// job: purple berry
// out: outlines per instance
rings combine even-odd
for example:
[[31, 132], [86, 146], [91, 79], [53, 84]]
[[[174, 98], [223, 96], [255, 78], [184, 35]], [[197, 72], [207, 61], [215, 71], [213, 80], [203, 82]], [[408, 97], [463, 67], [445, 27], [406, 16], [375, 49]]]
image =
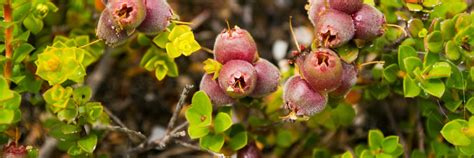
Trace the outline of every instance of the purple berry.
[[258, 59], [257, 47], [255, 42], [251, 35], [245, 30], [238, 27], [234, 27], [236, 28], [229, 30], [225, 30], [218, 35], [215, 42], [214, 47], [214, 53], [215, 59], [219, 62], [223, 64], [231, 60], [243, 60], [252, 63]]
[[338, 47], [346, 43], [352, 39], [355, 33], [355, 30], [352, 18], [348, 15], [342, 12], [332, 9], [328, 9], [321, 15], [315, 26], [316, 37], [322, 46], [328, 48], [333, 48]]
[[96, 31], [96, 34], [98, 38], [104, 40], [107, 45], [114, 47], [121, 44], [125, 43], [129, 36], [127, 35], [126, 31], [117, 29], [119, 26], [115, 23], [109, 10], [106, 8], [101, 14]]
[[385, 18], [382, 12], [381, 12], [376, 8], [372, 6], [365, 4], [364, 4], [360, 10], [353, 15], [353, 18], [356, 31], [355, 34], [355, 38], [365, 40], [372, 40], [384, 34], [384, 30]]
[[317, 92], [311, 89], [308, 83], [299, 76], [293, 76], [285, 83], [283, 93], [285, 104], [284, 108], [291, 111], [295, 112], [296, 115], [301, 116], [310, 116], [316, 113], [320, 112], [325, 108], [327, 101], [327, 97], [319, 92]]
[[259, 150], [255, 144], [256, 143], [252, 143], [254, 142], [247, 144], [245, 147], [239, 150], [238, 150], [237, 154], [237, 158], [262, 158], [262, 154], [260, 150]]
[[112, 17], [118, 25], [120, 30], [126, 30], [130, 33], [144, 21], [146, 13], [146, 9], [145, 7], [144, 0], [115, 0], [107, 3], [107, 7], [110, 11], [112, 13]]
[[172, 16], [172, 10], [168, 4], [166, 0], [143, 0], [145, 1], [146, 11], [146, 15], [144, 21], [138, 26], [137, 30], [146, 34], [152, 34], [150, 35], [156, 34], [166, 29], [170, 23], [170, 20]]
[[343, 70], [341, 83], [339, 87], [335, 90], [329, 93], [329, 96], [337, 98], [344, 97], [345, 97], [356, 83], [357, 79], [357, 70], [355, 66], [351, 64], [348, 64], [344, 62], [342, 62], [342, 66]]
[[259, 97], [263, 97], [267, 95], [276, 91], [278, 87], [280, 79], [280, 72], [278, 68], [267, 60], [260, 58], [254, 65], [257, 75], [257, 82], [256, 86], [254, 90], [250, 96], [258, 98]]
[[[323, 48], [319, 48], [306, 55], [303, 63], [299, 63], [300, 69], [301, 74], [308, 83], [314, 90], [322, 92], [329, 92], [334, 90], [339, 87], [342, 77], [342, 65], [340, 59], [335, 52], [329, 49]], [[300, 62], [303, 60], [297, 60]]]
[[363, 4], [363, 0], [328, 0], [329, 2], [330, 7], [339, 11], [345, 12], [347, 14], [352, 14], [356, 12], [361, 8]]
[[218, 80], [219, 84], [223, 91], [225, 91], [227, 95], [233, 98], [242, 98], [247, 96], [251, 94], [255, 88], [257, 79], [257, 74], [255, 68], [249, 63], [245, 61], [241, 60], [231, 60], [224, 65], [220, 71]]
[[233, 103], [234, 101], [231, 97], [227, 96], [225, 92], [220, 88], [217, 80], [214, 80], [212, 79], [213, 75], [207, 74], [205, 74], [202, 79], [200, 83], [200, 90], [204, 91], [210, 98], [213, 104], [217, 106], [229, 104]]

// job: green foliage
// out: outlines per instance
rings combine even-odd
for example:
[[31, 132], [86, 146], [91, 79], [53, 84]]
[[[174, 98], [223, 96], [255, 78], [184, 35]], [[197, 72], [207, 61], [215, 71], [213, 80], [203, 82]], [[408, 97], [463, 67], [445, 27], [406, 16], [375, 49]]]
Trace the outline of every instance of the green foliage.
[[379, 130], [370, 130], [368, 136], [368, 148], [362, 150], [360, 156], [360, 157], [364, 158], [375, 157], [398, 157], [403, 154], [403, 148], [401, 144], [399, 142], [399, 137], [397, 136], [390, 136], [384, 137], [383, 133]]

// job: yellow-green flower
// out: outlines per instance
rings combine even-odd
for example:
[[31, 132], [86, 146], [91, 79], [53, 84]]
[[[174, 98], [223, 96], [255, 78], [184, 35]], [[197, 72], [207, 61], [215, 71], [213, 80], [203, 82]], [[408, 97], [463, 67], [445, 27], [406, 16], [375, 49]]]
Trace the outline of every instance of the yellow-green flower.
[[81, 64], [84, 58], [85, 50], [74, 47], [65, 47], [61, 48], [51, 47], [47, 47], [44, 52], [38, 55], [38, 60], [35, 62], [38, 68], [36, 74], [45, 80], [47, 80], [50, 85], [60, 84], [68, 79], [72, 80], [76, 82], [82, 82], [84, 77], [86, 74], [84, 66]]

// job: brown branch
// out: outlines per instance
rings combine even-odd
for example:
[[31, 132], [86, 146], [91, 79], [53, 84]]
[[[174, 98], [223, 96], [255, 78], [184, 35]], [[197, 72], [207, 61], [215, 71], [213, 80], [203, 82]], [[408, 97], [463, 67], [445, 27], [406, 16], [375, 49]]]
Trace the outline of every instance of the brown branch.
[[147, 137], [140, 132], [135, 131], [127, 128], [118, 126], [104, 125], [96, 125], [92, 128], [100, 130], [106, 130], [120, 132], [125, 133], [131, 136], [134, 136], [138, 138], [142, 141], [146, 141], [147, 139]]
[[7, 80], [9, 82], [10, 77], [11, 79], [12, 71], [12, 63], [11, 59], [13, 55], [12, 41], [13, 34], [12, 36], [13, 30], [13, 25], [9, 24], [12, 22], [12, 15], [11, 0], [6, 0], [5, 4], [3, 5], [4, 17], [4, 21], [7, 25], [7, 27], [5, 30], [5, 51], [6, 63], [4, 67], [4, 76]]
[[184, 141], [180, 140], [174, 140], [174, 142], [185, 147], [192, 149], [201, 151], [205, 151], [214, 156], [219, 157], [225, 157], [225, 155], [223, 154], [217, 153], [209, 150], [203, 149], [196, 145], [188, 143]]

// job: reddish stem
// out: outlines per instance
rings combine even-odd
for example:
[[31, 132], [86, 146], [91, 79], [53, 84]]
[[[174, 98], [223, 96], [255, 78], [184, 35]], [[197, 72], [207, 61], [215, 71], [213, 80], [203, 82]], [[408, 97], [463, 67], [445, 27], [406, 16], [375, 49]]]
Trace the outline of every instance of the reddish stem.
[[[11, 59], [13, 55], [13, 51], [11, 41], [12, 43], [12, 39], [13, 25], [9, 25], [5, 30], [5, 56], [7, 60], [4, 69], [4, 76], [8, 81], [11, 77], [12, 69], [12, 64]], [[7, 23], [11, 23], [12, 21], [12, 15], [11, 0], [7, 0], [3, 7], [4, 11], [4, 22]]]

